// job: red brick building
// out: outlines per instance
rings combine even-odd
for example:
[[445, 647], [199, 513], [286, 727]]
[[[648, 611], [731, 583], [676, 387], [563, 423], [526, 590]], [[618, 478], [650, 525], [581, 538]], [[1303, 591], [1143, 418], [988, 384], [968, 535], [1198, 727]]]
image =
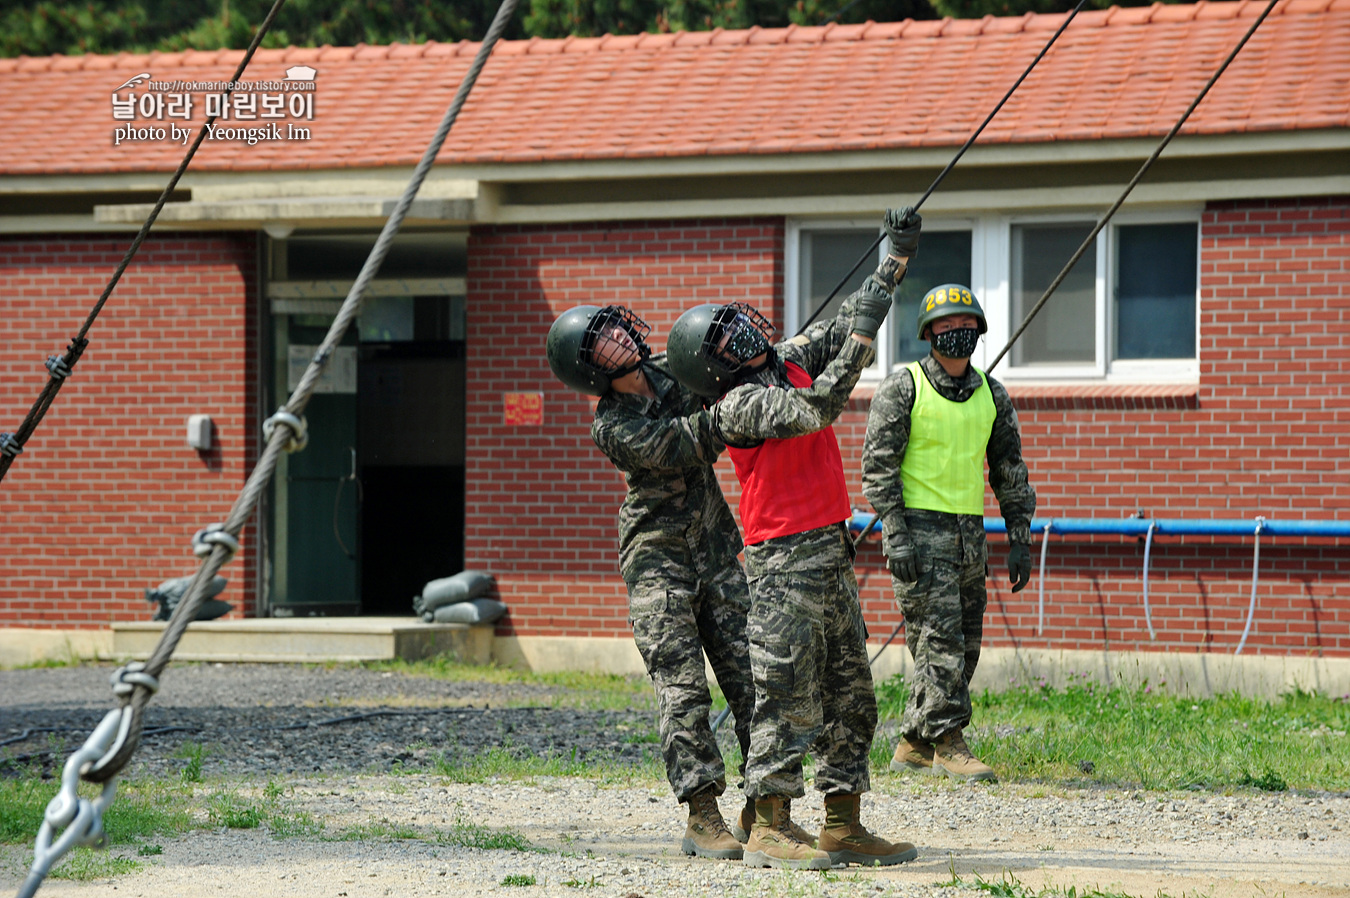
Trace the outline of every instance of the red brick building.
[[[238, 616], [408, 614], [420, 583], [466, 568], [490, 571], [510, 609], [499, 638], [630, 641], [613, 533], [623, 483], [589, 441], [590, 402], [553, 381], [542, 352], [545, 330], [559, 312], [580, 302], [627, 302], [651, 322], [656, 349], [679, 312], [696, 302], [750, 300], [791, 335], [876, 235], [882, 209], [914, 202], [1064, 19], [1029, 17], [503, 43], [486, 67], [333, 369], [308, 409], [311, 447], [286, 459], [227, 571]], [[1350, 520], [1350, 379], [1339, 364], [1350, 321], [1350, 1], [1294, 0], [1276, 9], [995, 373], [1016, 400], [1041, 523], [1058, 519], [1341, 523]], [[149, 616], [140, 589], [192, 569], [190, 535], [224, 516], [255, 461], [261, 421], [280, 404], [322, 336], [477, 48], [430, 45], [261, 51], [183, 180], [90, 334], [91, 347], [0, 488], [6, 515], [0, 557], [0, 626], [14, 632], [101, 627]], [[904, 298], [882, 334], [880, 359], [836, 428], [860, 512], [859, 458], [870, 394], [886, 370], [927, 348], [908, 333], [915, 293], [944, 280], [971, 283], [991, 319], [977, 362], [990, 363], [1054, 275], [1265, 6], [1224, 2], [1081, 13], [924, 207], [925, 234]], [[240, 52], [0, 60], [0, 429], [14, 430], [46, 380], [42, 362], [75, 334], [185, 147]], [[1146, 609], [1141, 535], [1053, 534], [1030, 589], [1008, 594], [1001, 537], [993, 536], [986, 643], [992, 651], [1195, 654], [1350, 659], [1350, 539], [1275, 535], [1255, 537], [1170, 535], [1165, 528], [1150, 539]], [[857, 562], [865, 613], [878, 641], [899, 622], [878, 546], [865, 542]], [[210, 414], [214, 440], [206, 452], [185, 444], [185, 420]]]

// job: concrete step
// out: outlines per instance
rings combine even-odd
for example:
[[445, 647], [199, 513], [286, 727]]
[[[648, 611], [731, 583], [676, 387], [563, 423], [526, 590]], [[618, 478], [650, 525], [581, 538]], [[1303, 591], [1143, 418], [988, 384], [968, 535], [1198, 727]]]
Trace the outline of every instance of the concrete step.
[[[492, 656], [494, 625], [428, 624], [415, 617], [327, 617], [242, 619], [192, 622], [186, 629], [173, 654], [174, 660], [237, 662], [311, 662], [385, 660], [396, 659], [413, 660], [451, 652], [463, 663], [488, 664]], [[112, 624], [114, 656], [142, 660], [149, 657], [161, 638], [167, 622], [121, 622]]]

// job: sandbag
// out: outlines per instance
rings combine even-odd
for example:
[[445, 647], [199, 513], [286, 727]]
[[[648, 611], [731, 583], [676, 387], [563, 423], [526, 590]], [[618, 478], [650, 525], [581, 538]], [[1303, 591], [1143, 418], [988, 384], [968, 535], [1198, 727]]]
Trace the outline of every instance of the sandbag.
[[446, 605], [468, 601], [485, 595], [493, 589], [494, 582], [491, 576], [483, 572], [466, 570], [450, 577], [430, 581], [424, 587], [421, 595], [414, 599], [414, 609], [417, 614], [424, 615]]
[[433, 622], [440, 623], [486, 624], [494, 622], [506, 613], [507, 607], [504, 603], [491, 599], [478, 598], [463, 602], [455, 603], [438, 607], [433, 614]]
[[[156, 587], [144, 590], [146, 601], [159, 606], [152, 619], [156, 621], [167, 621], [185, 594], [194, 575], [165, 580]], [[198, 607], [194, 619], [199, 621], [212, 620], [229, 613], [233, 607], [230, 603], [213, 598], [225, 589], [228, 581], [225, 577], [217, 575], [208, 583], [203, 591], [203, 601]]]

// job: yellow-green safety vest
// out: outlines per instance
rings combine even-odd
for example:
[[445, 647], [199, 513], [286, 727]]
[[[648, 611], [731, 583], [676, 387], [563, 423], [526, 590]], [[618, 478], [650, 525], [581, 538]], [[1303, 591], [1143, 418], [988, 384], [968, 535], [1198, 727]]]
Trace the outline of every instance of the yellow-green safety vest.
[[993, 398], [984, 373], [975, 368], [982, 382], [966, 402], [954, 402], [943, 397], [928, 380], [917, 361], [907, 366], [915, 383], [915, 399], [910, 418], [910, 437], [901, 466], [904, 504], [908, 508], [977, 515], [983, 515], [985, 487], [984, 459], [996, 414]]

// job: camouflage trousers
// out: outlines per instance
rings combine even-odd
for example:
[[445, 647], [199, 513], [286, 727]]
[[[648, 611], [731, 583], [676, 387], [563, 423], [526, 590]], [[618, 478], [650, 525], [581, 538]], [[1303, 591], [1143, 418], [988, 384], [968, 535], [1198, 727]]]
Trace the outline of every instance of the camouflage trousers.
[[952, 729], [969, 725], [972, 714], [969, 686], [980, 657], [984, 614], [986, 607], [987, 550], [980, 518], [978, 535], [965, 520], [959, 528], [925, 528], [922, 521], [906, 515], [921, 559], [918, 581], [907, 584], [892, 577], [893, 588], [905, 619], [906, 643], [914, 663], [910, 692], [901, 720], [901, 734], [929, 741]]
[[640, 579], [629, 583], [629, 623], [657, 695], [660, 738], [668, 779], [676, 798], [682, 802], [711, 784], [720, 796], [726, 785], [725, 766], [710, 723], [711, 698], [705, 671], [704, 653], [730, 706], [743, 758], [748, 755], [754, 698], [745, 628], [750, 601], [744, 574], [738, 563], [718, 571], [710, 580], [693, 583], [665, 578]]
[[816, 760], [815, 787], [823, 793], [860, 793], [870, 789], [868, 757], [877, 722], [876, 701], [866, 647], [867, 630], [860, 611], [852, 543], [842, 525], [774, 539], [745, 549], [751, 588], [749, 627], [750, 659], [754, 677], [755, 703], [745, 794], [755, 798], [804, 795], [802, 760], [808, 750]]

